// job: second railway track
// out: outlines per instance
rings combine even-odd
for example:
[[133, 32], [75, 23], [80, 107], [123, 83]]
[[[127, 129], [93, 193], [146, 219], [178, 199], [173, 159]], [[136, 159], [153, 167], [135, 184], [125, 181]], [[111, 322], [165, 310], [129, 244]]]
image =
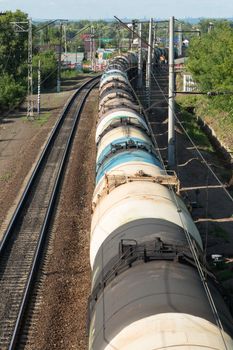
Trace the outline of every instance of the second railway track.
[[81, 86], [71, 98], [67, 104], [50, 137], [30, 180], [0, 245], [0, 350], [12, 350], [16, 348], [17, 341], [22, 320], [29, 296], [30, 290], [33, 283], [43, 245], [42, 244], [52, 212], [53, 205], [57, 190], [59, 181], [66, 156], [68, 152], [72, 137], [85, 101], [92, 88], [98, 83], [98, 76]]

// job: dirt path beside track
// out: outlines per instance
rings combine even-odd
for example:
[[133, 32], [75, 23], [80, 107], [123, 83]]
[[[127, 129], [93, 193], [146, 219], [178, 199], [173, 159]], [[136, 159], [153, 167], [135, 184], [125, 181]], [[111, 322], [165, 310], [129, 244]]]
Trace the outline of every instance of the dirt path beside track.
[[67, 100], [74, 91], [74, 87], [78, 87], [88, 76], [81, 76], [69, 82], [69, 90], [59, 93], [49, 93], [41, 94], [41, 113], [40, 117], [33, 121], [26, 120], [26, 111], [24, 107], [23, 108], [11, 113], [7, 116], [0, 115], [0, 240], [4, 233], [11, 217], [26, 185], [45, 143]]

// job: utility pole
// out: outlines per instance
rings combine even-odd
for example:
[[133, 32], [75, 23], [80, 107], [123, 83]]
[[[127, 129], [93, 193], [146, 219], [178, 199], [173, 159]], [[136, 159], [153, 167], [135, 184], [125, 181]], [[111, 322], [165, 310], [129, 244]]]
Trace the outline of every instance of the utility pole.
[[142, 32], [142, 23], [139, 23], [138, 26], [138, 34], [140, 38], [138, 38], [138, 88], [141, 89], [142, 87], [142, 78], [143, 74], [142, 69], [143, 71], [142, 53], [142, 42], [141, 38]]
[[132, 30], [131, 34], [132, 32], [131, 41], [131, 48], [133, 48], [134, 38], [134, 33], [136, 32], [138, 25], [138, 21], [137, 19], [133, 19], [132, 22]]
[[65, 60], [64, 60], [66, 64], [66, 68], [67, 66], [68, 61], [67, 58], [67, 41], [66, 28], [66, 24], [64, 24], [63, 27], [63, 36], [64, 48], [65, 52], [64, 57], [65, 55]]
[[62, 23], [60, 20], [60, 34], [59, 45], [58, 60], [57, 77], [57, 92], [60, 93], [61, 89], [61, 58], [62, 42]]
[[[11, 22], [14, 27], [14, 31], [18, 33], [23, 33], [27, 32], [28, 34], [28, 88], [27, 109], [27, 118], [33, 118], [33, 85], [32, 64], [32, 20], [30, 19], [29, 18], [27, 22]], [[27, 25], [26, 29], [25, 25]]]
[[152, 54], [152, 42], [153, 44], [152, 36], [153, 18], [151, 18], [150, 21], [149, 25], [149, 29], [148, 50], [147, 61], [146, 78], [146, 85], [148, 93], [148, 107], [150, 104], [150, 99], [151, 81], [151, 72]]
[[101, 31], [99, 29], [99, 48], [101, 48]]
[[92, 69], [92, 27], [91, 25], [90, 34], [90, 55], [91, 67]]
[[40, 87], [41, 83], [41, 71], [40, 66], [41, 68], [41, 63], [39, 59], [38, 64], [38, 92], [37, 107], [37, 113], [39, 117], [40, 113], [40, 89], [41, 85]]
[[169, 26], [169, 90], [168, 97], [169, 95], [168, 106], [168, 165], [170, 168], [174, 167], [175, 163], [175, 145], [174, 112], [174, 17], [170, 17]]
[[95, 70], [95, 37], [94, 39], [95, 34], [95, 30], [94, 26], [91, 26], [91, 66], [92, 70]]
[[27, 112], [27, 117], [33, 117], [33, 81], [32, 62], [32, 21], [33, 20], [29, 19], [28, 38], [28, 99], [29, 97]]
[[157, 27], [156, 23], [154, 23], [153, 30], [153, 41], [152, 48], [153, 46], [152, 58], [154, 58], [155, 49], [156, 41], [156, 31]]
[[178, 56], [182, 56], [182, 47], [183, 43], [182, 34], [182, 26], [180, 22], [178, 32]]
[[167, 48], [169, 45], [169, 27], [165, 28], [166, 35], [165, 40], [165, 47]]
[[120, 46], [121, 48], [121, 37], [120, 26], [118, 25], [117, 29], [118, 27], [118, 54], [120, 54], [121, 50]]

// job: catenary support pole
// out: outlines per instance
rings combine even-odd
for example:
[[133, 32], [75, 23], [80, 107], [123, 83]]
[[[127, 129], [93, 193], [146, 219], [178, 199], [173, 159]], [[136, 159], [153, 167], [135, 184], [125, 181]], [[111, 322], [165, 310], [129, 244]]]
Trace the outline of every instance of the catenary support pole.
[[39, 59], [38, 64], [38, 89], [37, 104], [37, 113], [39, 117], [40, 114], [40, 97], [41, 81], [41, 63]]
[[156, 45], [156, 32], [157, 26], [156, 28], [156, 23], [154, 23], [153, 28], [153, 42], [152, 46], [153, 48], [152, 56], [152, 60], [154, 60], [155, 49]]
[[27, 106], [27, 117], [28, 119], [33, 118], [33, 80], [32, 59], [32, 21], [30, 17], [27, 21], [9, 22], [13, 25], [15, 33], [28, 33], [28, 87]]
[[182, 47], [183, 43], [182, 36], [182, 26], [183, 25], [179, 24], [179, 28], [178, 39], [178, 56], [182, 56]]
[[27, 117], [29, 118], [33, 118], [33, 80], [32, 61], [32, 21], [30, 17], [28, 25], [28, 96], [27, 113]]
[[168, 115], [168, 165], [170, 168], [174, 167], [175, 163], [175, 139], [174, 118], [174, 17], [170, 17], [169, 26], [169, 88]]
[[91, 65], [91, 69], [94, 70], [94, 27], [92, 24], [91, 29], [90, 44], [90, 55]]
[[59, 93], [61, 89], [61, 59], [62, 43], [62, 24], [60, 21], [60, 38], [59, 45], [58, 60], [57, 77], [57, 92]]
[[150, 105], [151, 81], [151, 75], [152, 51], [152, 47], [153, 41], [152, 34], [153, 20], [151, 17], [149, 25], [149, 35], [148, 44], [149, 42], [148, 51], [147, 62], [146, 79], [146, 83], [148, 98], [148, 106]]
[[66, 28], [66, 24], [64, 24], [63, 27], [63, 35], [64, 51], [64, 59], [66, 66], [67, 69], [68, 62], [67, 47], [67, 39]]
[[39, 117], [40, 114], [40, 98], [41, 82], [41, 63], [39, 59], [38, 64], [38, 91], [37, 106], [37, 113]]
[[138, 28], [138, 34], [140, 38], [138, 38], [138, 88], [141, 89], [142, 87], [142, 77], [143, 71], [142, 73], [143, 68], [142, 55], [142, 42], [141, 38], [142, 30], [142, 23], [139, 23]]

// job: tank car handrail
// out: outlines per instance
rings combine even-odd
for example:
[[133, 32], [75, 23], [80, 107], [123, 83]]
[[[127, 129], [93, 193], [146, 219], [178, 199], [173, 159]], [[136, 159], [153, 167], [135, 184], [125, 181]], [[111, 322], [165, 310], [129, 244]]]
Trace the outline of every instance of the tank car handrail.
[[141, 150], [146, 151], [151, 154], [155, 155], [156, 159], [157, 158], [155, 149], [153, 149], [153, 146], [145, 142], [135, 142], [131, 143], [128, 141], [123, 141], [125, 142], [116, 143], [113, 145], [111, 145], [111, 149], [103, 156], [101, 158], [96, 165], [96, 172], [98, 172], [99, 168], [102, 166], [105, 161], [113, 155], [119, 154], [124, 152], [128, 150]]
[[[160, 170], [165, 172], [163, 173], [165, 174], [158, 174], [157, 176], [153, 176], [142, 173], [144, 172], [138, 174], [129, 176], [124, 174], [125, 175], [111, 175], [111, 173], [107, 174], [105, 174], [105, 178], [106, 184], [100, 192], [96, 198], [96, 200], [92, 202], [92, 210], [94, 211], [99, 201], [102, 198], [106, 195], [110, 194], [112, 190], [116, 189], [114, 188], [125, 184], [129, 182], [139, 181], [156, 183], [164, 185], [164, 186], [173, 187], [175, 188], [177, 194], [179, 194], [180, 188], [180, 182], [178, 178], [177, 177], [175, 172], [171, 170], [170, 175], [162, 169]], [[114, 184], [110, 184], [112, 179]]]
[[[122, 242], [119, 243], [119, 254], [115, 260], [109, 262], [107, 271], [102, 278], [102, 274], [95, 283], [96, 287], [94, 288], [90, 297], [90, 307], [89, 312], [93, 312], [94, 305], [102, 292], [111, 281], [118, 276], [128, 269], [133, 267], [134, 262], [141, 263], [147, 263], [152, 262], [156, 260], [168, 260], [173, 261], [177, 263], [183, 264], [187, 264], [191, 265], [196, 268], [195, 262], [192, 259], [189, 248], [185, 245], [180, 245], [170, 244], [164, 243], [159, 237], [152, 241], [138, 243], [133, 246], [132, 244], [125, 245], [127, 249], [123, 253], [120, 246]], [[206, 272], [209, 278], [213, 279], [215, 277], [203, 266], [203, 268]]]
[[[125, 118], [121, 118], [117, 120], [118, 122], [117, 126], [115, 123], [113, 126], [113, 121], [109, 124], [107, 128], [105, 128], [101, 134], [100, 134], [96, 143], [98, 147], [99, 142], [103, 136], [109, 132], [110, 130], [118, 127], [122, 125], [126, 125], [129, 126], [131, 125], [139, 129], [139, 130], [143, 130], [149, 135], [148, 131], [144, 126], [143, 124], [136, 124], [131, 121], [132, 118], [127, 117]], [[117, 121], [115, 120], [114, 120], [115, 122]], [[122, 120], [123, 119], [125, 120]]]

